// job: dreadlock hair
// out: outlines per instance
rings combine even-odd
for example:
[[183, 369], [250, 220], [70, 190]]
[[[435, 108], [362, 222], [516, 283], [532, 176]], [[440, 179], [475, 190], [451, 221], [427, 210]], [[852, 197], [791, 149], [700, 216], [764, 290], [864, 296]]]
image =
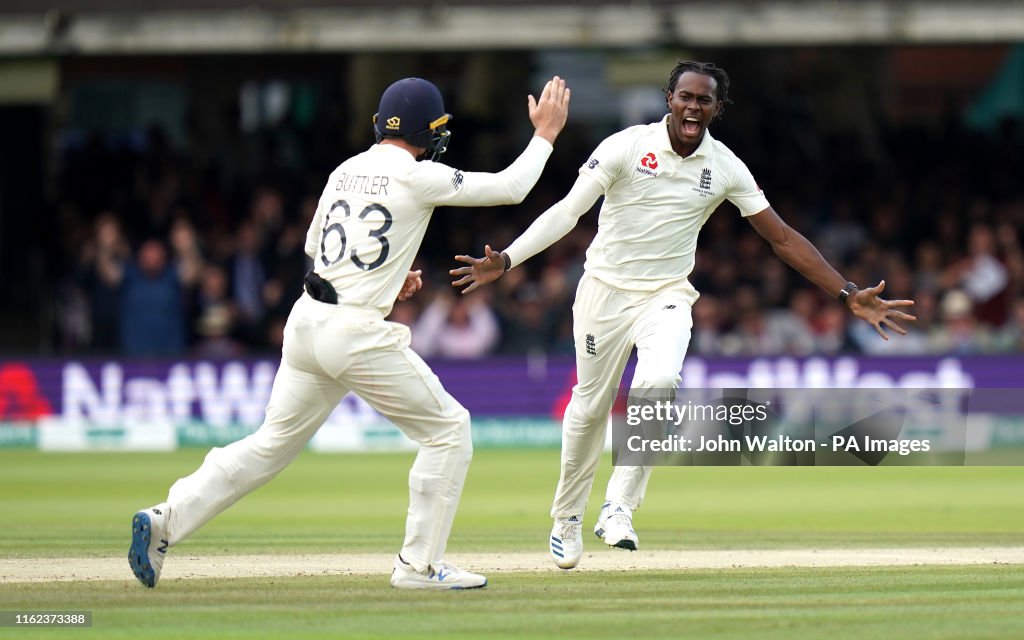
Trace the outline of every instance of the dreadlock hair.
[[665, 90], [666, 99], [670, 99], [675, 90], [679, 78], [686, 72], [693, 72], [711, 77], [716, 80], [716, 88], [717, 98], [721, 106], [715, 118], [721, 117], [724, 112], [724, 105], [733, 101], [728, 97], [729, 78], [725, 70], [710, 62], [680, 61], [671, 72], [668, 84]]

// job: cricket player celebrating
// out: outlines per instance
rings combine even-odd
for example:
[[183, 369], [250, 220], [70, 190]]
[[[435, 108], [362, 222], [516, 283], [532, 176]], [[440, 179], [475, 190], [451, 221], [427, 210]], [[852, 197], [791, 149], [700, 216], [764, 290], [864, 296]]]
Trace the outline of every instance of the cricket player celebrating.
[[538, 101], [529, 95], [528, 112], [536, 133], [524, 151], [512, 164], [498, 174], [463, 172], [436, 162], [448, 145], [447, 115], [439, 90], [425, 79], [407, 78], [392, 84], [383, 94], [373, 122], [378, 144], [340, 164], [328, 178], [304, 247], [316, 266], [306, 277], [305, 292], [294, 305], [285, 328], [283, 352], [262, 426], [253, 434], [226, 447], [212, 449], [198, 470], [173, 484], [166, 501], [133, 516], [129, 564], [136, 577], [149, 588], [158, 584], [166, 551], [247, 494], [270, 480], [296, 457], [346, 393], [353, 391], [421, 446], [409, 476], [410, 501], [403, 547], [395, 559], [391, 585], [405, 589], [460, 589], [486, 586], [486, 578], [446, 563], [443, 557], [472, 454], [469, 413], [448, 393], [422, 359], [409, 348], [410, 332], [406, 326], [385, 321], [397, 296], [404, 299], [421, 287], [420, 272], [409, 272], [435, 206], [487, 206], [520, 203], [538, 179], [567, 117], [570, 92], [557, 75], [546, 84]]
[[[558, 567], [575, 568], [582, 554], [582, 519], [605, 438], [608, 417], [633, 345], [639, 357], [630, 389], [639, 393], [677, 389], [692, 326], [691, 308], [699, 295], [686, 278], [693, 269], [698, 231], [724, 199], [732, 202], [781, 259], [848, 306], [855, 315], [870, 323], [887, 340], [886, 328], [905, 334], [897, 321], [915, 318], [897, 309], [914, 303], [880, 299], [884, 283], [862, 290], [835, 271], [806, 238], [783, 222], [767, 201], [745, 164], [707, 130], [728, 100], [728, 75], [712, 63], [682, 62], [673, 69], [665, 92], [669, 112], [660, 122], [628, 128], [605, 139], [581, 168], [580, 175], [566, 197], [546, 211], [501, 254], [486, 246], [483, 259], [457, 255], [456, 260], [469, 265], [451, 270], [456, 286], [468, 284], [463, 294], [495, 279], [564, 236], [603, 194], [597, 234], [588, 250], [573, 309], [577, 380], [564, 416], [561, 473], [551, 513], [555, 521], [549, 540], [550, 554]], [[638, 549], [638, 537], [632, 526], [632, 513], [642, 503], [651, 467], [616, 466], [594, 532], [608, 545], [633, 550]]]

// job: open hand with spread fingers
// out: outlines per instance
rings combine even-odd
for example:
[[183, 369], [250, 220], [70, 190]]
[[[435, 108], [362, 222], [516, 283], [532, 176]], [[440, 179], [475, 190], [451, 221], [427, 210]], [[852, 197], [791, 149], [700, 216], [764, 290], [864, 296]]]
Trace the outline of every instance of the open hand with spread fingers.
[[397, 301], [405, 301], [412, 297], [416, 292], [422, 288], [422, 269], [408, 272], [404, 283], [398, 295]]
[[890, 339], [884, 328], [888, 328], [902, 335], [908, 332], [896, 321], [915, 321], [916, 317], [897, 309], [901, 307], [908, 307], [914, 305], [914, 300], [886, 300], [879, 297], [886, 285], [883, 279], [878, 285], [858, 291], [850, 297], [849, 306], [852, 312], [858, 317], [871, 324], [884, 340]]
[[530, 119], [535, 128], [535, 135], [545, 138], [549, 142], [553, 144], [557, 136], [566, 124], [571, 93], [563, 79], [556, 75], [546, 83], [539, 99], [535, 99], [532, 94], [528, 96], [528, 107]]
[[458, 280], [452, 281], [452, 286], [457, 287], [469, 284], [461, 293], [466, 294], [474, 290], [481, 285], [494, 281], [503, 275], [506, 265], [505, 260], [501, 253], [493, 250], [489, 245], [485, 245], [484, 257], [476, 258], [466, 255], [456, 255], [454, 260], [470, 265], [449, 270], [449, 274], [454, 277], [461, 276]]

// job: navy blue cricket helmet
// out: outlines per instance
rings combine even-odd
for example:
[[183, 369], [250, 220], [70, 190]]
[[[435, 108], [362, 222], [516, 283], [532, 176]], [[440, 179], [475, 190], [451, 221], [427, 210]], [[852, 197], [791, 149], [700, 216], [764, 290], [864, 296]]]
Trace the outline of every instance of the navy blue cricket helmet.
[[443, 100], [440, 92], [434, 84], [421, 78], [409, 77], [391, 84], [382, 95], [378, 111], [373, 117], [373, 121], [377, 142], [384, 138], [397, 137], [414, 146], [428, 149], [419, 159], [437, 160], [446, 150], [450, 134], [445, 126], [452, 116], [445, 112]]

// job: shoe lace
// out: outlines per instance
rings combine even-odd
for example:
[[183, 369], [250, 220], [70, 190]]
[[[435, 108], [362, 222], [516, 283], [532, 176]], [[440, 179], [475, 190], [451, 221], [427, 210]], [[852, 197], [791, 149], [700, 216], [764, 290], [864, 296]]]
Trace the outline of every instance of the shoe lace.
[[446, 576], [464, 572], [458, 566], [445, 562], [440, 562], [442, 563], [433, 564], [428, 567], [428, 577], [432, 578], [439, 573], [440, 573]]
[[618, 512], [620, 513], [614, 513], [607, 518], [608, 523], [611, 524], [628, 529], [632, 529], [631, 514]]
[[582, 521], [569, 521], [565, 520], [560, 522], [559, 532], [559, 536], [564, 539], [573, 539], [581, 536]]

